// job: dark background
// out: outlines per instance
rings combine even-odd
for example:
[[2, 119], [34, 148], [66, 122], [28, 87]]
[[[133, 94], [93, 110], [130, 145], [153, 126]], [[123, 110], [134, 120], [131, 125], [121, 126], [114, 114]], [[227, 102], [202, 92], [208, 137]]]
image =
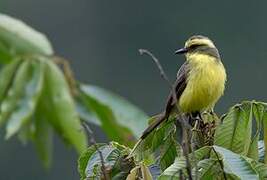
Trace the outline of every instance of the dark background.
[[[166, 1], [142, 0], [129, 1], [123, 0], [20, 0], [0, 0], [0, 7], [1, 13], [5, 13], [21, 19], [48, 36], [54, 46], [56, 53], [69, 59], [77, 78], [84, 82], [98, 85], [111, 90], [125, 97], [151, 115], [162, 110], [168, 90], [168, 86], [160, 77], [157, 69], [148, 57], [141, 57], [138, 53], [138, 48], [146, 48], [152, 51], [161, 61], [167, 73], [173, 80], [178, 69], [183, 61], [183, 57], [174, 56], [173, 52], [177, 48], [183, 46], [185, 39], [194, 34], [200, 34], [208, 36], [215, 42], [219, 50], [228, 73], [228, 80], [225, 95], [217, 105], [216, 111], [223, 114], [229, 106], [242, 100], [253, 99], [266, 101], [267, 83], [266, 84], [267, 53], [266, 49], [267, 35], [266, 11], [267, 1], [216, 1], [170, 0]], [[11, 180], [15, 179], [26, 180], [61, 179], [68, 180], [79, 179], [76, 167], [76, 161], [77, 157], [74, 151], [66, 148], [57, 138], [54, 150], [54, 162], [50, 171], [45, 171], [38, 160], [33, 147], [29, 146], [23, 147], [14, 139], [5, 143], [3, 139], [3, 133], [0, 133], [0, 179]], [[103, 141], [103, 135], [98, 131], [98, 141]]]

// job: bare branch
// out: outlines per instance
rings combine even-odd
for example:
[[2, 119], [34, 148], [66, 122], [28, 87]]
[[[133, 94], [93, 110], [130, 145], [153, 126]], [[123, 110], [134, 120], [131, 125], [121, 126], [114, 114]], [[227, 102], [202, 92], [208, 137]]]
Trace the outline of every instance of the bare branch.
[[[189, 180], [192, 180], [191, 163], [190, 165], [189, 156], [189, 138], [187, 130], [188, 123], [187, 125], [186, 122], [183, 117], [182, 120], [178, 118], [177, 121], [179, 121], [181, 125], [183, 133], [182, 141], [182, 145], [183, 153], [186, 159], [186, 167], [189, 178]], [[167, 76], [162, 67], [158, 59], [149, 51], [145, 49], [139, 49], [139, 51], [141, 55], [145, 54], [149, 55], [156, 64], [160, 72], [161, 77], [167, 82], [170, 87], [172, 94], [174, 102], [177, 102], [177, 98], [175, 90], [175, 88], [169, 80], [168, 76]], [[175, 103], [176, 105], [176, 109], [179, 110], [177, 103]]]
[[172, 84], [164, 71], [158, 59], [149, 51], [145, 49], [139, 49], [139, 51], [141, 55], [145, 54], [149, 55], [156, 64], [160, 72], [161, 77], [168, 83], [171, 88], [172, 88]]
[[141, 55], [146, 54], [149, 56], [150, 56], [157, 66], [158, 70], [159, 69], [161, 77], [167, 82], [172, 92], [172, 95], [175, 102], [177, 102], [177, 97], [175, 92], [175, 88], [170, 81], [168, 77], [164, 71], [162, 66], [159, 61], [151, 52], [146, 49], [139, 49], [139, 52]]
[[108, 180], [110, 179], [107, 173], [104, 161], [103, 155], [102, 153], [99, 149], [97, 145], [96, 140], [95, 140], [93, 132], [86, 121], [83, 121], [82, 123], [84, 127], [84, 128], [88, 134], [89, 136], [89, 140], [90, 144], [94, 146], [96, 150], [99, 154], [101, 162], [101, 168], [104, 178], [104, 180]]

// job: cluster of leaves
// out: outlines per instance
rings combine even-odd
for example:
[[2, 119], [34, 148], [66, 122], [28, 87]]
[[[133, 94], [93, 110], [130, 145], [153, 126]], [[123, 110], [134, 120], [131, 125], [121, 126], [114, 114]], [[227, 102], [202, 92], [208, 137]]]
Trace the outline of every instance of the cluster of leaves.
[[140, 110], [124, 99], [114, 94], [96, 86], [81, 84], [75, 81], [70, 75], [69, 69], [61, 68], [58, 65], [59, 59], [63, 59], [55, 56], [50, 42], [44, 35], [38, 32], [19, 20], [13, 18], [6, 15], [0, 14], [0, 61], [3, 65], [0, 74], [0, 125], [5, 127], [6, 131], [5, 138], [8, 139], [16, 135], [24, 144], [29, 141], [33, 142], [41, 159], [47, 168], [51, 163], [53, 140], [53, 133], [56, 132], [63, 140], [66, 144], [74, 147], [79, 154], [87, 148], [87, 137], [81, 125], [81, 120], [87, 121], [101, 127], [110, 139], [129, 146], [133, 145], [136, 139], [145, 127], [147, 116]]
[[[266, 157], [267, 135], [267, 104], [262, 102], [248, 101], [232, 106], [229, 111], [220, 118], [221, 122], [216, 124], [215, 131], [212, 135], [214, 141], [210, 144], [202, 144], [202, 146], [190, 151], [188, 155], [188, 159], [191, 166], [192, 179], [267, 179], [267, 162]], [[133, 164], [130, 166], [125, 165], [124, 168], [128, 167], [128, 175], [124, 178], [130, 180], [141, 178], [149, 180], [152, 179], [188, 179], [188, 166], [186, 158], [183, 154], [183, 149], [178, 142], [175, 131], [179, 133], [182, 129], [175, 125], [175, 121], [171, 119], [155, 130], [145, 139], [138, 143], [137, 147], [128, 154], [135, 154], [123, 159], [126, 160], [132, 157]], [[90, 167], [94, 167], [94, 165], [101, 166], [101, 163], [96, 162], [92, 152], [93, 147], [90, 147], [79, 160], [80, 167], [79, 171], [81, 175], [81, 179], [97, 179], [104, 173], [100, 171], [95, 172], [89, 171]], [[108, 155], [112, 151], [106, 152], [102, 151], [104, 155], [111, 158], [105, 158], [104, 165], [108, 165], [108, 170], [111, 171], [116, 163], [111, 164], [110, 161], [114, 159]], [[215, 115], [210, 115], [204, 114], [203, 121], [207, 124], [211, 124], [218, 120]], [[124, 151], [129, 148], [124, 147], [120, 152]], [[113, 180], [113, 174], [109, 174]], [[94, 155], [96, 155], [96, 151], [94, 148]], [[118, 158], [116, 162], [122, 161]], [[196, 129], [200, 131], [204, 129]]]

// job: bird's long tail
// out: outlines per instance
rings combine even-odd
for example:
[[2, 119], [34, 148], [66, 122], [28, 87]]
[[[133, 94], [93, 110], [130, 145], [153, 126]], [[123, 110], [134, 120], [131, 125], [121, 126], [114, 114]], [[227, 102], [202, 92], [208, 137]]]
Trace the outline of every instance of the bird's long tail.
[[151, 124], [146, 128], [138, 141], [133, 148], [128, 157], [132, 157], [136, 150], [144, 139], [154, 130], [163, 122], [167, 119], [168, 119], [168, 115], [164, 112], [155, 116], [156, 120], [153, 121], [152, 124]]
[[140, 138], [140, 139], [144, 139], [155, 129], [163, 122], [168, 118], [169, 117], [167, 117], [165, 112], [162, 113], [157, 115], [156, 116], [156, 120], [153, 121], [152, 124], [151, 124], [145, 129]]

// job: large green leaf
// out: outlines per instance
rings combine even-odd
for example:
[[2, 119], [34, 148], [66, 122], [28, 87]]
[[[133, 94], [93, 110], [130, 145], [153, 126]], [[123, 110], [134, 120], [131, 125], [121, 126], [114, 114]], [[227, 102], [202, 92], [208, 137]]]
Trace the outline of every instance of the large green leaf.
[[[86, 95], [93, 99], [99, 103], [108, 107], [109, 107], [115, 118], [118, 124], [122, 126], [126, 127], [131, 130], [135, 137], [139, 137], [147, 125], [148, 116], [142, 111], [138, 108], [123, 98], [115, 94], [103, 89], [102, 88], [91, 85], [80, 85], [80, 90]], [[101, 119], [100, 121], [103, 123]]]
[[[103, 175], [102, 163], [104, 164], [105, 168], [106, 175], [115, 180], [125, 179], [130, 172], [130, 170], [134, 167], [134, 163], [131, 159], [127, 159], [125, 158], [129, 153], [130, 150], [126, 147], [114, 142], [109, 143], [111, 144], [98, 144], [90, 146], [81, 156], [79, 160], [79, 172], [82, 180], [83, 179], [101, 179], [99, 178], [104, 176]], [[102, 161], [101, 156], [102, 156], [103, 157], [103, 161]]]
[[230, 110], [224, 118], [222, 124], [216, 129], [214, 139], [214, 144], [231, 150], [234, 152], [239, 153], [243, 155], [247, 155], [251, 141], [252, 126], [253, 108], [253, 103], [248, 102], [244, 102], [244, 103], [236, 105], [230, 109]]
[[214, 146], [215, 151], [221, 155], [224, 166], [224, 171], [228, 174], [232, 174], [236, 176], [241, 179], [259, 179], [259, 175], [255, 170], [252, 164], [248, 161], [246, 157], [242, 156], [224, 148], [218, 146]]
[[40, 100], [38, 105], [45, 119], [52, 125], [55, 130], [59, 135], [61, 137], [68, 143], [74, 146], [78, 152], [82, 152], [86, 148], [87, 144], [87, 138], [85, 133], [81, 125], [80, 121], [76, 112], [74, 102], [68, 88], [69, 88], [64, 76], [60, 70], [53, 62], [48, 59], [39, 57], [44, 62], [45, 66], [44, 86]]
[[21, 96], [17, 97], [15, 106], [8, 119], [6, 130], [7, 129], [6, 139], [7, 138], [8, 138], [15, 134], [24, 124], [30, 121], [34, 112], [43, 87], [44, 69], [43, 63], [41, 63], [38, 61], [34, 59], [26, 59], [27, 62], [22, 65], [21, 70], [21, 75], [19, 70], [17, 77], [14, 82], [15, 84], [19, 82], [26, 81], [24, 85], [21, 90], [20, 95]]
[[0, 14], [0, 62], [8, 62], [18, 55], [38, 54], [47, 55], [52, 55], [53, 51], [50, 43], [46, 37], [42, 34], [38, 32], [21, 21], [6, 15], [2, 14]]
[[[97, 99], [96, 99], [88, 94], [86, 94], [82, 91], [81, 91], [78, 98], [79, 102], [82, 102], [83, 107], [88, 109], [89, 112], [90, 110], [90, 114], [92, 114], [100, 120], [101, 124], [101, 126], [104, 131], [110, 139], [118, 142], [122, 144], [133, 145], [135, 138], [131, 132], [126, 126], [119, 124], [111, 108], [107, 105], [102, 103]], [[127, 122], [124, 123], [127, 124]]]
[[160, 166], [162, 171], [163, 171], [172, 164], [177, 156], [181, 154], [180, 153], [181, 149], [179, 145], [175, 140], [173, 136], [168, 136], [164, 142], [162, 147], [160, 151]]
[[[167, 142], [172, 142], [170, 141], [165, 141], [168, 139], [173, 137], [175, 133], [176, 129], [174, 122], [175, 118], [170, 117], [168, 121], [166, 121], [159, 126], [159, 127], [155, 129], [144, 139], [140, 139], [135, 145], [131, 153], [131, 155], [135, 155], [135, 159], [138, 161], [146, 161], [149, 163], [147, 164], [153, 163], [153, 157], [150, 156], [160, 147], [165, 145], [165, 150], [167, 150], [166, 148], [171, 145]], [[157, 118], [157, 116], [154, 116], [148, 121], [153, 123]], [[161, 155], [164, 156], [164, 150]], [[164, 158], [163, 161], [164, 163]]]
[[[160, 175], [159, 180], [175, 179], [179, 179], [180, 177], [181, 172], [183, 172], [184, 176], [186, 173], [185, 169], [186, 167], [186, 160], [184, 156], [180, 156], [176, 158], [173, 164], [166, 169], [165, 168], [164, 172]], [[193, 162], [199, 163], [198, 162], [201, 160], [209, 156], [211, 148], [212, 147], [206, 146], [195, 151], [193, 155], [193, 153], [189, 154], [189, 160], [192, 166], [194, 164]]]
[[197, 166], [199, 170], [198, 175], [199, 179], [203, 180], [207, 180], [220, 179], [217, 177], [222, 177], [222, 174], [218, 161], [214, 159], [205, 159], [198, 162]]
[[81, 180], [86, 179], [87, 176], [86, 169], [88, 162], [93, 153], [95, 153], [97, 151], [96, 147], [99, 148], [102, 146], [107, 145], [103, 143], [101, 144], [93, 145], [91, 146], [86, 150], [82, 153], [78, 160], [78, 169], [80, 176], [80, 178]]
[[53, 145], [53, 133], [52, 128], [48, 121], [44, 118], [43, 113], [38, 107], [37, 107], [34, 118], [34, 121], [35, 129], [33, 141], [36, 148], [38, 154], [43, 163], [44, 167], [49, 168], [51, 164], [52, 159]]

